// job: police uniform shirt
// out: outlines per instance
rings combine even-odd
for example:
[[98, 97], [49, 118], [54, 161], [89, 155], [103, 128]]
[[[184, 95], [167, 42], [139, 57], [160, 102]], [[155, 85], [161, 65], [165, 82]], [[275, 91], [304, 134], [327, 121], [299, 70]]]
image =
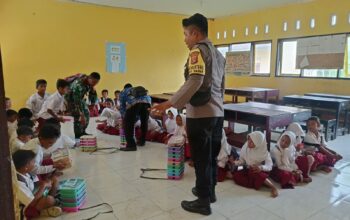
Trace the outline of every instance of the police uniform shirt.
[[[186, 109], [186, 117], [189, 118], [224, 117], [223, 101], [224, 83], [225, 83], [224, 72], [225, 59], [217, 49], [212, 44], [207, 38], [194, 46], [190, 52], [184, 71], [188, 71], [188, 78], [181, 88], [176, 92], [170, 100], [171, 104], [178, 109], [182, 109], [185, 105]], [[200, 88], [204, 81], [204, 76], [207, 74], [211, 75], [211, 99], [206, 104], [199, 106], [192, 106], [189, 102], [191, 98]]]

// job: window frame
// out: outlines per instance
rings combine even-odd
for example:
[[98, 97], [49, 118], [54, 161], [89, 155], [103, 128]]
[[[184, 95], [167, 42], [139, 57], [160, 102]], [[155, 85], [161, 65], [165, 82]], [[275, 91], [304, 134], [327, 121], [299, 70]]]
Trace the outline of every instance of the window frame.
[[[322, 79], [331, 80], [329, 79], [336, 80], [350, 80], [350, 78], [340, 77], [340, 73], [342, 69], [337, 69], [337, 76], [335, 77], [320, 77], [304, 76], [304, 69], [300, 69], [300, 73], [298, 75], [285, 73], [281, 73], [282, 69], [282, 62], [283, 46], [283, 42], [294, 41], [303, 38], [320, 37], [324, 36], [337, 35], [346, 34], [346, 38], [349, 39], [350, 37], [350, 32], [340, 32], [342, 33], [337, 33], [318, 35], [314, 35], [298, 37], [286, 38], [281, 38], [277, 40], [277, 47], [275, 73], [275, 77], [296, 78], [317, 79]], [[348, 47], [350, 46], [349, 44]]]
[[[272, 39], [268, 39], [270, 40], [249, 41], [245, 42], [238, 42], [227, 44], [219, 44], [215, 45], [216, 48], [226, 46], [230, 47], [229, 48], [229, 52], [232, 52], [232, 45], [243, 44], [251, 43], [250, 51], [252, 59], [252, 70], [249, 76], [262, 77], [270, 77], [271, 75], [272, 61], [272, 57], [273, 43]], [[270, 65], [270, 72], [268, 73], [255, 73], [255, 45], [258, 44], [269, 44], [271, 45], [270, 52], [270, 61], [269, 59]]]

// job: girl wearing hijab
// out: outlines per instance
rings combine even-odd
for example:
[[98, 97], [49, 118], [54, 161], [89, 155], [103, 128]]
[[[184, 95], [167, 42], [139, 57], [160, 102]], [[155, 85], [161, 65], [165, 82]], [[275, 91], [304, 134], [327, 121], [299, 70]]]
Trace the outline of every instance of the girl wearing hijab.
[[267, 149], [267, 144], [265, 136], [262, 132], [258, 131], [254, 131], [248, 135], [248, 139], [242, 148], [240, 155], [239, 160], [235, 161], [235, 165], [239, 166], [243, 165], [245, 167], [241, 170], [233, 172], [233, 179], [236, 184], [249, 188], [253, 188], [257, 190], [261, 188], [261, 186], [265, 185], [271, 189], [271, 197], [276, 198], [278, 195], [278, 191], [277, 189], [268, 177], [273, 165], [271, 157]]
[[[303, 177], [309, 175], [304, 173], [295, 162], [297, 155], [294, 144], [295, 146], [296, 137], [293, 132], [287, 131], [282, 134], [277, 143], [276, 147], [273, 148], [271, 152], [273, 158], [274, 158], [276, 165], [273, 170], [271, 175], [278, 183], [279, 181], [283, 189], [291, 188], [293, 189], [297, 182], [304, 182], [308, 183], [312, 181], [310, 177]], [[308, 170], [308, 164], [306, 164], [306, 169], [304, 168], [303, 170]]]
[[185, 116], [181, 114], [182, 115], [177, 115], [175, 119], [176, 123], [176, 127], [174, 132], [169, 139], [167, 144], [170, 146], [182, 146], [186, 144], [187, 136], [185, 125], [186, 121], [186, 117]]
[[289, 131], [293, 132], [296, 137], [294, 144], [295, 148], [296, 157], [295, 162], [298, 166], [301, 171], [302, 171], [304, 182], [311, 182], [312, 180], [310, 176], [310, 172], [315, 160], [313, 156], [305, 154], [304, 149], [303, 139], [305, 135], [305, 133], [300, 124], [293, 122], [288, 126], [286, 131]]

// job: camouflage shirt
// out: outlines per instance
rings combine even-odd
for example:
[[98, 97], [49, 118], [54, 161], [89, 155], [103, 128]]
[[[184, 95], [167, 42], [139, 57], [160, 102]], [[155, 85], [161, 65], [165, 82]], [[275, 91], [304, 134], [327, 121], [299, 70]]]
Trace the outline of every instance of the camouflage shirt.
[[88, 97], [91, 102], [91, 103], [95, 103], [98, 98], [97, 97], [96, 91], [89, 85], [84, 84], [84, 80], [86, 76], [82, 77], [75, 80], [70, 84], [70, 92], [65, 96], [66, 100], [71, 111], [76, 113], [78, 112], [82, 112], [85, 107], [86, 109], [86, 103], [84, 100], [85, 95], [88, 95]]

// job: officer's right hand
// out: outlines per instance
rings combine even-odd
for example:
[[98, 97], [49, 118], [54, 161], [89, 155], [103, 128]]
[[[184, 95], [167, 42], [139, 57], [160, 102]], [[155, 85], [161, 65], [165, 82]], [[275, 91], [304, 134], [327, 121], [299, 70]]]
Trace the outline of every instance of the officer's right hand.
[[85, 126], [86, 124], [86, 119], [84, 115], [82, 115], [80, 119], [80, 124], [81, 122], [82, 126]]

